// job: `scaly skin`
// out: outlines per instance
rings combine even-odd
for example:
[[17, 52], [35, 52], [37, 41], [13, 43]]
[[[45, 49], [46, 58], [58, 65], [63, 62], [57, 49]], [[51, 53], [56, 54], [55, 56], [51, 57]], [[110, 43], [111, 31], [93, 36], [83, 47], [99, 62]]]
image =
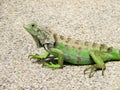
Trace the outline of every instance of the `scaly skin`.
[[85, 41], [73, 40], [74, 39], [63, 37], [65, 36], [55, 34], [50, 32], [51, 31], [42, 30], [36, 25], [38, 24], [33, 23], [31, 24], [23, 27], [27, 30], [25, 31], [29, 32], [32, 35], [38, 47], [44, 47], [44, 48], [46, 51], [47, 52], [43, 54], [45, 55], [37, 55], [39, 54], [34, 55], [30, 55], [31, 57], [31, 58], [44, 60], [45, 59], [51, 54], [58, 58], [58, 62], [59, 63], [55, 64], [52, 62], [44, 62], [43, 65], [53, 69], [62, 68], [63, 66], [63, 61], [68, 62], [72, 64], [83, 65], [89, 64], [92, 65], [84, 70], [84, 73], [90, 69], [90, 72], [89, 77], [92, 77], [97, 69], [101, 69], [102, 71], [102, 76], [104, 73], [104, 71], [106, 67], [104, 62], [112, 60], [120, 60], [120, 51], [118, 49], [111, 47], [107, 47], [107, 46], [103, 44], [99, 44]]

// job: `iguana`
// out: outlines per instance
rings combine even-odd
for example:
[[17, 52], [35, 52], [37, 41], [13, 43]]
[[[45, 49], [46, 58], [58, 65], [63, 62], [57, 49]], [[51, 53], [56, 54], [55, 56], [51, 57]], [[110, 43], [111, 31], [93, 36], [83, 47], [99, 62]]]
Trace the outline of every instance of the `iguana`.
[[94, 75], [95, 71], [99, 69], [102, 70], [102, 75], [104, 75], [104, 71], [106, 68], [105, 63], [103, 62], [114, 60], [120, 60], [120, 50], [112, 47], [109, 47], [104, 44], [99, 44], [91, 42], [78, 40], [74, 40], [74, 39], [53, 33], [51, 31], [45, 30], [40, 29], [38, 25], [35, 23], [31, 23], [33, 24], [25, 25], [24, 26], [24, 27], [28, 33], [30, 33], [34, 39], [38, 47], [44, 47], [44, 48], [46, 52], [42, 55], [37, 54], [33, 55], [31, 55], [31, 58], [36, 59], [44, 60], [45, 59], [50, 55], [54, 55], [53, 56], [58, 58], [58, 60], [57, 64], [56, 64], [52, 62], [44, 62], [43, 65], [47, 67], [55, 69], [62, 68], [63, 66], [64, 61], [75, 65], [93, 65], [89, 67], [87, 67], [84, 71], [85, 74], [89, 69], [90, 71], [89, 77], [92, 77]]

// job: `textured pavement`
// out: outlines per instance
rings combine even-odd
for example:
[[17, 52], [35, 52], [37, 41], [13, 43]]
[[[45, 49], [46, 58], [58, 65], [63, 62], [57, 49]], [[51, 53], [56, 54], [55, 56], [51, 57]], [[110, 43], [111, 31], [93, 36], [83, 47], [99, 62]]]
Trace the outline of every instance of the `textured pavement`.
[[88, 74], [84, 75], [83, 72], [86, 66], [77, 66], [65, 65], [64, 69], [53, 70], [46, 68], [42, 68], [42, 65], [37, 63], [32, 63], [28, 58], [29, 54], [41, 53], [41, 54], [45, 51], [42, 49], [37, 49], [37, 48], [33, 39], [23, 28], [23, 24], [28, 24], [32, 22], [37, 22], [41, 28], [45, 28], [50, 30], [61, 35], [69, 36], [75, 39], [84, 40], [94, 42], [107, 44], [108, 46], [112, 46], [120, 49], [120, 0], [0, 0], [0, 90], [120, 90], [120, 61], [114, 62], [108, 62], [106, 65], [107, 68], [103, 77], [101, 74], [101, 70], [95, 73], [94, 77], [90, 78], [89, 79]]

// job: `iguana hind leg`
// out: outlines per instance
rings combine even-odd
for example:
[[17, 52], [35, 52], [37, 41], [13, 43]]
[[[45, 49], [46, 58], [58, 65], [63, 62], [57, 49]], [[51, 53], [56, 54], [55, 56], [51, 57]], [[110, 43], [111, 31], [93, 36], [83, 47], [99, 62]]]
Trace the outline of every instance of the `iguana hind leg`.
[[91, 53], [90, 51], [90, 55], [96, 64], [94, 64], [94, 65], [89, 67], [84, 70], [84, 75], [85, 73], [85, 72], [89, 70], [90, 69], [91, 69], [90, 72], [89, 77], [92, 77], [97, 69], [102, 69], [102, 75], [104, 75], [104, 71], [106, 67], [104, 63], [104, 60], [102, 59], [100, 54], [105, 52], [96, 51], [92, 51]]
[[53, 64], [52, 62], [47, 63], [49, 62], [44, 62], [44, 64], [43, 65], [48, 67], [51, 68], [55, 69], [60, 68], [64, 67], [63, 66], [63, 52], [60, 50], [55, 48], [51, 48], [49, 52], [50, 54], [55, 55], [53, 56], [58, 58], [58, 63], [57, 64]]

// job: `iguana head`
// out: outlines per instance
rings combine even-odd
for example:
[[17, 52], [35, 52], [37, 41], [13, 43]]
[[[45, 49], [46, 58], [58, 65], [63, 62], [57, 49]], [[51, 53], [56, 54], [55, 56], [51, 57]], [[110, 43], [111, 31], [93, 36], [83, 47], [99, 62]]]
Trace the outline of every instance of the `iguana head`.
[[45, 30], [41, 30], [36, 23], [32, 23], [28, 25], [25, 25], [23, 26], [27, 32], [31, 34], [31, 35], [34, 39], [38, 47], [42, 47], [44, 44], [48, 43], [53, 44], [55, 42], [53, 36], [51, 36], [52, 34]]

